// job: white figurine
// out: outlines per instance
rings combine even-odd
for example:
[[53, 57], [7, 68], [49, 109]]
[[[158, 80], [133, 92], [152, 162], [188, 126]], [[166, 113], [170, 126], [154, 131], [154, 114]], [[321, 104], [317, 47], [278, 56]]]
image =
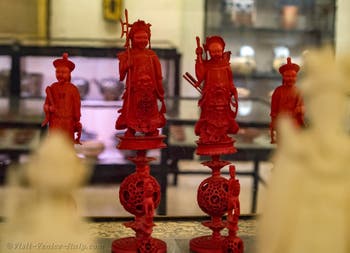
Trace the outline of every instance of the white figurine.
[[350, 57], [336, 62], [330, 49], [326, 49], [316, 54], [310, 53], [306, 59], [306, 78], [301, 87], [303, 92], [306, 108], [306, 115], [309, 120], [308, 127], [304, 130], [298, 130], [293, 128], [289, 120], [281, 120], [280, 125], [281, 140], [274, 158], [274, 169], [259, 226], [257, 249], [259, 253], [309, 253], [313, 252], [322, 253], [346, 253], [350, 252], [350, 139], [346, 127], [345, 122], [349, 115], [349, 99], [348, 95], [350, 90]]
[[96, 252], [97, 245], [93, 238], [90, 237], [86, 225], [79, 216], [75, 202], [72, 196], [72, 192], [78, 188], [85, 180], [87, 175], [87, 169], [78, 158], [70, 141], [66, 139], [65, 135], [52, 131], [35, 154], [31, 158], [24, 171], [25, 177], [29, 183], [26, 201], [16, 201], [12, 214], [8, 217], [2, 231], [0, 252], [12, 253], [17, 252], [25, 253], [52, 252]]

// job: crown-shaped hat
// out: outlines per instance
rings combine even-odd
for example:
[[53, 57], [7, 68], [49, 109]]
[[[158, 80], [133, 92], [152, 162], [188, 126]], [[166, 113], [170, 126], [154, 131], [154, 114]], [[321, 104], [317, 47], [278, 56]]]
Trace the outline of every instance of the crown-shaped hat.
[[296, 64], [291, 62], [291, 58], [289, 56], [287, 59], [287, 64], [282, 65], [279, 69], [279, 71], [282, 75], [285, 71], [289, 70], [293, 70], [297, 73], [300, 69], [300, 66]]
[[222, 37], [214, 35], [215, 36], [211, 36], [206, 38], [206, 42], [204, 46], [205, 50], [208, 50], [209, 49], [209, 45], [213, 43], [217, 43], [221, 44], [224, 49], [225, 47], [225, 43], [223, 39], [222, 38]]
[[138, 20], [132, 24], [129, 34], [129, 37], [133, 37], [134, 34], [139, 31], [143, 31], [147, 33], [147, 34], [150, 39], [151, 33], [151, 29], [150, 31], [151, 24], [144, 22], [146, 21], [140, 20]]
[[73, 71], [75, 67], [75, 64], [69, 60], [68, 59], [68, 53], [64, 52], [66, 53], [63, 53], [62, 58], [54, 60], [53, 64], [55, 68], [62, 66], [66, 66], [71, 71]]

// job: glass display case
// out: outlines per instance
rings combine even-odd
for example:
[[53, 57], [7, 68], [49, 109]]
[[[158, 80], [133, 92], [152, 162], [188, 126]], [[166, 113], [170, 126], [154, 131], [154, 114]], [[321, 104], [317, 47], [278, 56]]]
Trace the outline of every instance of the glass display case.
[[219, 35], [223, 37], [226, 43], [226, 50], [231, 51], [231, 67], [233, 71], [235, 85], [243, 89], [247, 97], [259, 98], [269, 102], [271, 93], [281, 82], [281, 77], [278, 71], [279, 66], [286, 62], [286, 58], [290, 56], [294, 62], [302, 66], [303, 62], [303, 55], [313, 48], [328, 44], [333, 45], [334, 39], [335, 0], [269, 0], [265, 1], [249, 0], [205, 0], [205, 35]]

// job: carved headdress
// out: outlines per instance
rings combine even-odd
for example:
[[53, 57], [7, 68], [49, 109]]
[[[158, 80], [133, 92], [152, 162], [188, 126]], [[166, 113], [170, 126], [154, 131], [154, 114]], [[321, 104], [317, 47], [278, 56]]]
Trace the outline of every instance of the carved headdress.
[[71, 71], [73, 71], [75, 67], [75, 64], [69, 60], [68, 59], [68, 53], [64, 52], [66, 53], [63, 53], [62, 58], [61, 58], [54, 60], [53, 64], [55, 68], [62, 66], [68, 67], [67, 68]]
[[300, 70], [300, 66], [298, 64], [292, 63], [291, 59], [289, 56], [287, 59], [287, 64], [282, 65], [279, 69], [279, 71], [283, 76], [283, 73], [289, 70], [292, 70], [296, 72], [296, 73]]
[[225, 48], [225, 43], [223, 39], [219, 36], [213, 35], [215, 36], [211, 36], [206, 38], [206, 43], [203, 45], [205, 50], [206, 51], [210, 50], [209, 49], [210, 44], [214, 43], [218, 43], [222, 45], [223, 48]]
[[148, 36], [148, 40], [149, 48], [151, 48], [151, 44], [150, 40], [151, 34], [151, 29], [150, 31], [151, 24], [146, 22], [142, 20], [138, 20], [132, 24], [129, 32], [128, 37], [127, 39], [130, 40], [133, 38], [134, 34], [140, 31], [142, 31], [146, 32]]
[[[207, 60], [208, 58], [208, 53], [210, 45], [214, 43], [219, 43], [222, 47], [224, 51], [225, 45], [225, 43], [222, 37], [215, 35], [214, 36], [210, 36], [206, 38], [206, 41], [204, 45], [203, 43], [203, 47], [205, 51], [206, 57]], [[223, 53], [223, 57], [227, 63], [228, 61], [229, 63], [231, 53], [230, 51], [227, 51]]]

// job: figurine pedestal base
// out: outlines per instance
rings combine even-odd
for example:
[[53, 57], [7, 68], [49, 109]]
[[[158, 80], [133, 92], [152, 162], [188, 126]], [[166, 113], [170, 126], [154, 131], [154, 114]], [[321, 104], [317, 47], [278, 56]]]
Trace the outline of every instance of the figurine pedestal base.
[[[128, 238], [123, 238], [113, 241], [112, 246], [112, 253], [138, 253], [139, 246], [137, 245], [137, 241], [135, 237], [126, 237]], [[151, 241], [152, 247], [156, 250], [151, 252], [163, 253], [167, 253], [167, 247], [165, 242], [161, 240], [155, 238], [151, 238]]]
[[192, 252], [199, 253], [222, 253], [222, 246], [224, 239], [224, 237], [220, 238], [219, 240], [217, 239], [213, 239], [213, 237], [211, 236], [202, 236], [200, 237], [194, 238], [190, 240], [190, 249]]
[[203, 143], [199, 141], [198, 140], [197, 145], [196, 154], [199, 155], [205, 155], [209, 156], [218, 155], [222, 155], [235, 153], [237, 151], [235, 147], [234, 146], [234, 140], [232, 140], [227, 142], [221, 143]]
[[162, 141], [167, 137], [164, 135], [160, 135], [158, 136], [130, 136], [132, 137], [119, 136], [117, 137], [121, 140], [120, 141], [117, 147], [118, 149], [127, 150], [147, 150], [152, 149], [165, 148], [166, 144]]

